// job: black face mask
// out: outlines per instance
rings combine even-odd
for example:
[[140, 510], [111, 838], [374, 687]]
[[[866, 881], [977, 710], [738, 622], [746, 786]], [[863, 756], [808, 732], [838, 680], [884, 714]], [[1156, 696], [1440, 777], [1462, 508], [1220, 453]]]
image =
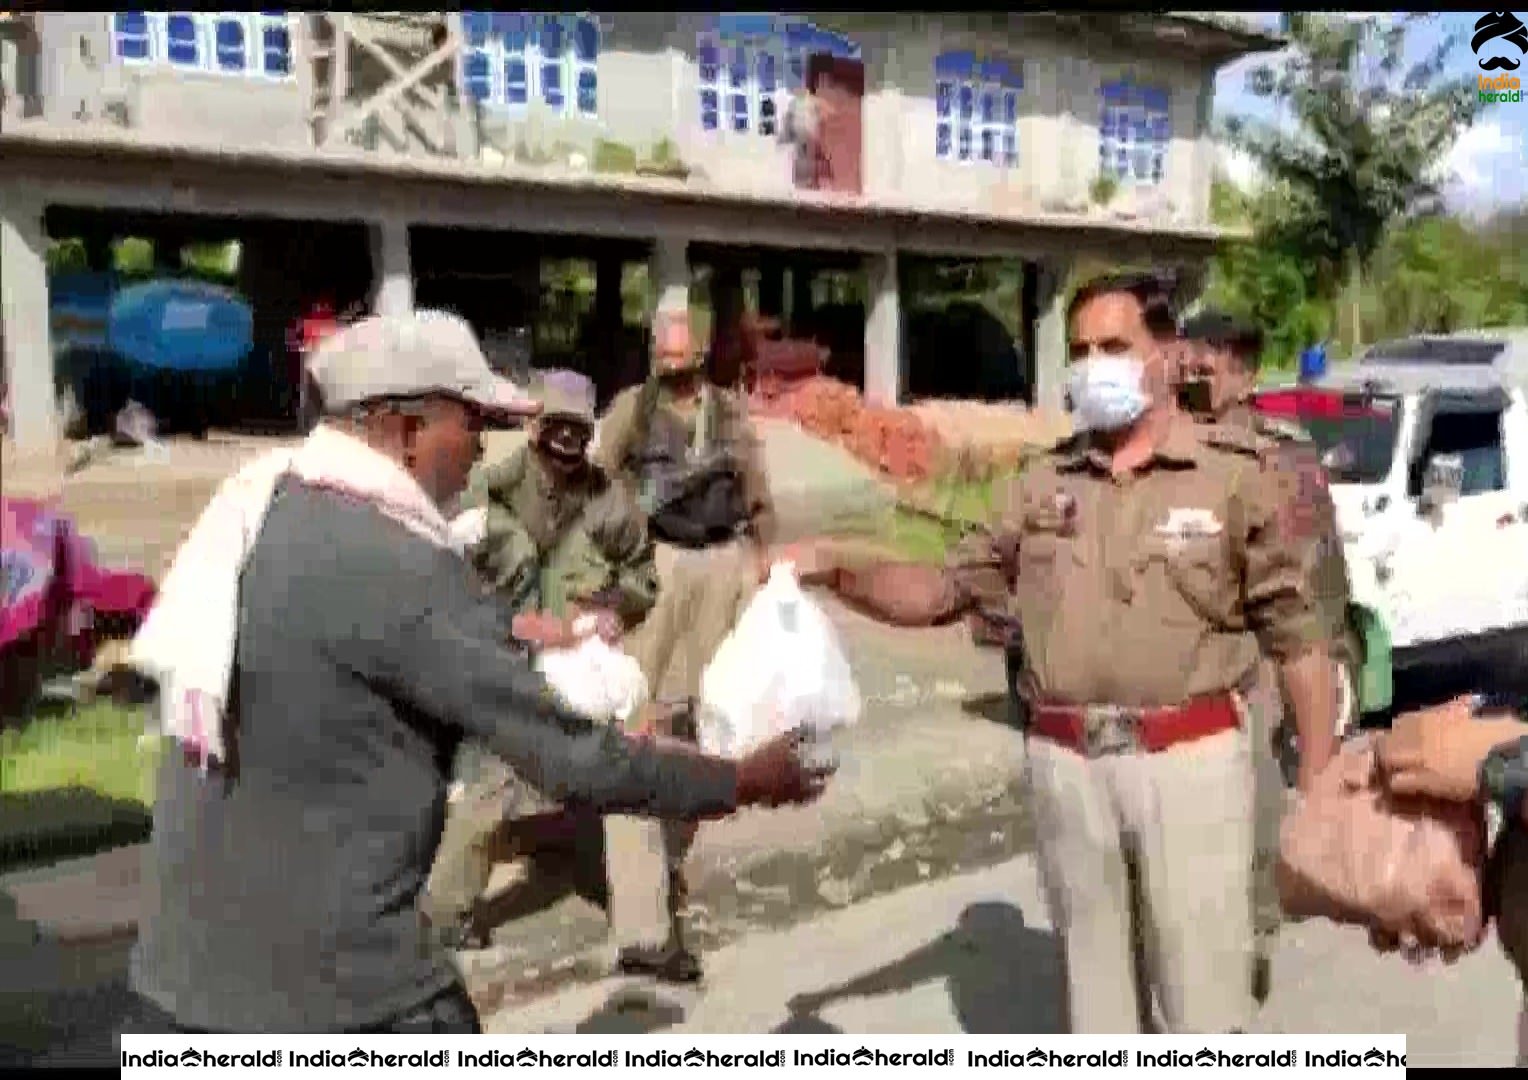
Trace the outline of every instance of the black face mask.
[[1188, 412], [1199, 415], [1209, 415], [1213, 409], [1212, 383], [1205, 378], [1192, 378], [1180, 383], [1177, 394], [1178, 402], [1181, 408]]

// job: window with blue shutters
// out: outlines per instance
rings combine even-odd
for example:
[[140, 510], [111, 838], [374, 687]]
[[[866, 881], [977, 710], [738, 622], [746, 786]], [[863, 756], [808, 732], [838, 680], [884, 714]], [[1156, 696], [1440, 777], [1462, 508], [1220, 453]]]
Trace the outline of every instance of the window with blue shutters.
[[995, 58], [982, 58], [972, 51], [952, 51], [939, 55], [935, 62], [935, 155], [937, 159], [1010, 168], [1019, 164], [1019, 99], [1023, 89], [1022, 67]]
[[177, 66], [198, 66], [202, 58], [198, 21], [194, 12], [169, 12], [166, 21], [166, 50], [169, 62]]
[[1170, 95], [1164, 88], [1137, 84], [1128, 79], [1103, 84], [1100, 91], [1099, 144], [1099, 172], [1123, 184], [1152, 185], [1160, 183], [1165, 175], [1165, 164], [1171, 140]]
[[593, 116], [598, 114], [598, 65], [601, 41], [599, 25], [594, 16], [513, 12], [477, 12], [462, 13], [466, 41], [461, 60], [461, 83], [466, 96], [487, 106], [515, 110], [527, 108], [533, 101], [558, 113]]
[[292, 70], [292, 45], [291, 22], [284, 12], [260, 12], [259, 21], [261, 33], [261, 61], [264, 74], [274, 77], [288, 77]]
[[697, 39], [696, 58], [700, 125], [706, 132], [727, 131], [771, 137], [777, 136], [789, 93], [804, 89], [807, 59], [818, 52], [846, 59], [860, 59], [859, 47], [847, 39], [798, 18], [765, 14], [723, 14], [713, 17]]
[[113, 19], [113, 40], [115, 52], [119, 59], [129, 62], [142, 63], [152, 59], [152, 46], [147, 12], [139, 11], [115, 13]]
[[216, 63], [220, 71], [243, 71], [246, 66], [246, 54], [245, 27], [240, 20], [226, 19], [217, 22], [215, 29]]
[[292, 75], [292, 15], [287, 12], [197, 12], [130, 11], [113, 13], [112, 44], [114, 57], [125, 63], [167, 65], [178, 69], [236, 76], [258, 76], [284, 80]]

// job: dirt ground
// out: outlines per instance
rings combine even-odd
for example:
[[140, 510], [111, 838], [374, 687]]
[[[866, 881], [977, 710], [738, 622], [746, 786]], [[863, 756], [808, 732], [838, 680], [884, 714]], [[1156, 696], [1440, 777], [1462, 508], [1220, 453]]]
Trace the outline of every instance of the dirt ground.
[[161, 577], [176, 549], [221, 480], [253, 456], [291, 440], [214, 433], [206, 441], [172, 440], [162, 461], [137, 450], [109, 450], [78, 471], [70, 473], [65, 465], [83, 444], [67, 443], [57, 455], [20, 453], [8, 440], [0, 449], [0, 474], [6, 496], [57, 499], [60, 509], [74, 518], [81, 533], [95, 541], [101, 559], [109, 565], [134, 568]]
[[[74, 518], [81, 533], [94, 541], [103, 562], [162, 577], [182, 540], [223, 479], [263, 451], [296, 443], [297, 439], [213, 432], [205, 441], [171, 439], [162, 456], [135, 449], [107, 449], [74, 472], [67, 467], [72, 457], [81, 454], [82, 443], [66, 443], [57, 454], [22, 454], [8, 439], [0, 447], [0, 486], [8, 497], [58, 498], [60, 509]], [[890, 506], [885, 486], [843, 450], [810, 437], [793, 424], [767, 420], [760, 425], [783, 541], [827, 530], [837, 518], [885, 511]], [[485, 461], [498, 460], [516, 447], [525, 437], [520, 431], [485, 435]]]

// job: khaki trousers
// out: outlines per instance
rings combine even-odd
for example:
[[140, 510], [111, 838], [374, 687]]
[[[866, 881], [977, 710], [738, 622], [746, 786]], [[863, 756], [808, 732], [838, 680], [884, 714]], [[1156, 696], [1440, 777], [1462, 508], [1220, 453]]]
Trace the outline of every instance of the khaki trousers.
[[[751, 544], [739, 541], [696, 551], [660, 544], [655, 552], [660, 582], [658, 602], [632, 638], [628, 648], [640, 664], [654, 697], [664, 701], [698, 696], [703, 669], [732, 629], [758, 584]], [[605, 819], [607, 870], [612, 934], [617, 946], [659, 947], [680, 937], [685, 885], [682, 868], [696, 835], [696, 824], [612, 814]]]
[[1253, 844], [1253, 769], [1247, 732], [1238, 730], [1207, 737], [1155, 754], [1123, 754], [1090, 759], [1036, 736], [1026, 739], [1026, 774], [1037, 825], [1039, 869], [1051, 918], [1063, 942], [1071, 1029], [1076, 1034], [1137, 1033], [1149, 1015], [1153, 991], [1168, 1030], [1175, 1033], [1221, 1033], [1247, 1029], [1256, 1011], [1251, 991], [1253, 929], [1250, 896]]
[[521, 854], [509, 825], [516, 818], [549, 810], [556, 806], [519, 778], [508, 764], [474, 741], [466, 741], [459, 749], [454, 772], [462, 794], [448, 805], [441, 838], [427, 884], [424, 909], [436, 926], [466, 923], [478, 913], [495, 865], [515, 861]]

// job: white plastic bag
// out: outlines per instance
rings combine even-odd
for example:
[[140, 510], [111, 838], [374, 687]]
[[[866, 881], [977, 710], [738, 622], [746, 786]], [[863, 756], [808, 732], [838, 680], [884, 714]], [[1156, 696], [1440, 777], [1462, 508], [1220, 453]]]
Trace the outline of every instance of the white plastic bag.
[[598, 721], [624, 723], [631, 718], [647, 697], [646, 680], [637, 661], [592, 633], [592, 619], [582, 628], [575, 622], [575, 630], [590, 630], [574, 647], [543, 651], [538, 658], [538, 669], [568, 706]]
[[700, 746], [705, 752], [735, 757], [778, 734], [801, 727], [816, 735], [858, 722], [862, 700], [837, 634], [825, 613], [804, 594], [791, 563], [777, 563], [703, 673], [698, 721]]

